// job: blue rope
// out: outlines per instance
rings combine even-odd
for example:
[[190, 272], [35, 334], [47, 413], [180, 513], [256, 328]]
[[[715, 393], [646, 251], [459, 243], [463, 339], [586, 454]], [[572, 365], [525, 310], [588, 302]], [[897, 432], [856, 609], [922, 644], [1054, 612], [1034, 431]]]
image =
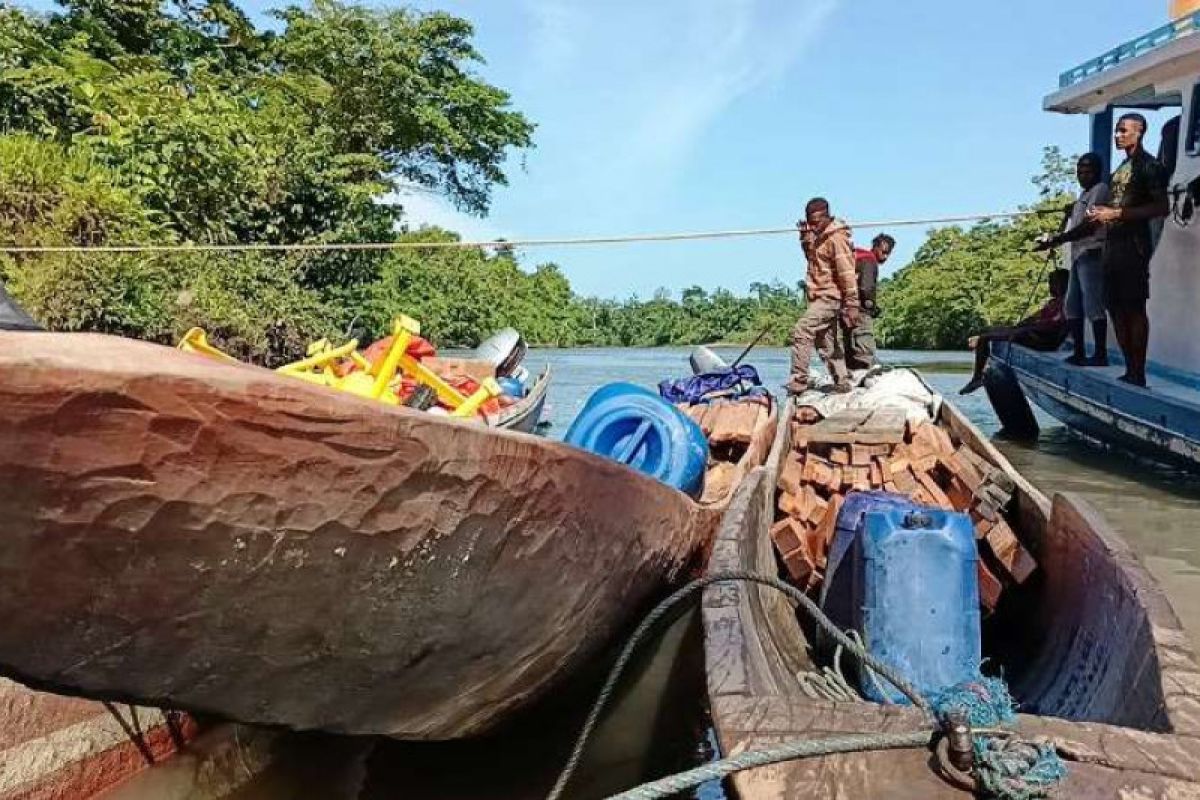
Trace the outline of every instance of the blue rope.
[[[973, 744], [976, 777], [984, 796], [1004, 800], [1033, 800], [1047, 797], [1052, 788], [1066, 777], [1066, 766], [1050, 744], [1029, 742], [983, 734], [975, 737]], [[943, 721], [956, 711], [965, 713], [973, 728], [993, 728], [1014, 723], [1016, 719], [1016, 705], [1003, 680], [996, 678], [981, 678], [976, 681], [966, 682], [936, 693], [929, 699], [935, 714]]]
[[975, 769], [980, 788], [985, 796], [1006, 800], [1031, 800], [1048, 797], [1051, 791], [1066, 775], [1066, 766], [1050, 744], [980, 736], [974, 741]]
[[986, 728], [999, 727], [1016, 721], [1016, 705], [1002, 679], [981, 677], [977, 680], [962, 683], [935, 693], [928, 699], [937, 717], [944, 720], [953, 711], [965, 711], [972, 728]]
[[[1023, 742], [982, 732], [1016, 721], [1015, 704], [1003, 680], [982, 677], [923, 698], [906, 680], [835, 626], [806, 594], [778, 578], [740, 570], [714, 573], [687, 585], [658, 605], [638, 626], [614, 664], [572, 751], [547, 800], [562, 798], [597, 723], [634, 651], [655, 625], [684, 602], [709, 585], [728, 582], [749, 582], [774, 589], [792, 598], [847, 651], [899, 689], [919, 708], [932, 713], [944, 725], [950, 712], [964, 710], [972, 727], [982, 730], [973, 743], [976, 779], [984, 795], [999, 800], [1033, 800], [1044, 797], [1067, 774], [1064, 764], [1050, 745]], [[622, 800], [653, 800], [671, 797], [687, 789], [750, 768], [823, 755], [928, 746], [933, 730], [895, 734], [861, 735], [822, 740], [802, 740], [766, 750], [748, 752], [656, 781], [617, 796]]]

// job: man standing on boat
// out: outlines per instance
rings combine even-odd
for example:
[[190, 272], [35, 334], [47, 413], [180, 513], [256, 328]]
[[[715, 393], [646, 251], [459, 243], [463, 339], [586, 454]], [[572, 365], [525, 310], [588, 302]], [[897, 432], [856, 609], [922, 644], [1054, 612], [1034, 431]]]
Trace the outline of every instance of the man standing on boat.
[[859, 325], [852, 329], [843, 328], [839, 344], [845, 347], [845, 358], [848, 369], [868, 370], [877, 363], [873, 320], [879, 313], [876, 298], [880, 267], [887, 262], [895, 246], [895, 238], [885, 233], [881, 233], [873, 239], [871, 249], [856, 248], [854, 252], [858, 291], [861, 310]]
[[[1064, 245], [1069, 245], [1070, 280], [1065, 306], [1068, 330], [1073, 339], [1073, 353], [1066, 361], [1077, 366], [1107, 366], [1107, 315], [1105, 305], [1103, 252], [1105, 232], [1101, 225], [1087, 219], [1088, 210], [1109, 203], [1109, 187], [1101, 180], [1103, 168], [1101, 159], [1095, 152], [1082, 155], [1077, 164], [1077, 178], [1081, 187], [1081, 193], [1072, 208], [1066, 231], [1040, 241], [1036, 249], [1047, 250]], [[1091, 322], [1095, 351], [1090, 359], [1086, 356], [1085, 333], [1085, 319]]]
[[1125, 152], [1127, 158], [1111, 178], [1109, 204], [1089, 210], [1085, 219], [1107, 226], [1103, 257], [1106, 303], [1126, 364], [1126, 372], [1118, 380], [1140, 386], [1146, 386], [1146, 364], [1149, 335], [1149, 322], [1146, 311], [1149, 294], [1149, 269], [1153, 248], [1151, 221], [1169, 214], [1168, 176], [1160, 162], [1144, 149], [1142, 142], [1149, 126], [1144, 116], [1132, 112], [1121, 117], [1116, 126], [1114, 137], [1117, 148]]
[[810, 362], [814, 346], [819, 349], [835, 382], [835, 391], [849, 392], [848, 372], [844, 361], [839, 356], [836, 343], [842, 323], [849, 331], [858, 327], [861, 317], [854, 255], [849, 226], [832, 216], [828, 202], [822, 198], [814, 198], [806, 205], [804, 222], [798, 224], [800, 239], [807, 261], [806, 288], [807, 309], [793, 330], [791, 337], [791, 376], [786, 388], [790, 394], [800, 394], [807, 390]]

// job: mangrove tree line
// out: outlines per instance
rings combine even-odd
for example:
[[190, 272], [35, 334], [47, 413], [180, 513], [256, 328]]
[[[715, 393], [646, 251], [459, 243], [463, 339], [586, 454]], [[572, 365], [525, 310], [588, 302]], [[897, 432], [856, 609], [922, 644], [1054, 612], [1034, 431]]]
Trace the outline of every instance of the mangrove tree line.
[[[506, 169], [533, 145], [534, 125], [475, 70], [480, 61], [469, 22], [450, 15], [321, 0], [277, 12], [275, 25], [258, 26], [231, 0], [64, 0], [53, 14], [0, 6], [0, 243], [11, 246], [225, 243], [253, 244], [451, 240], [454, 232], [406, 228], [401, 205], [389, 201], [399, 188], [433, 191], [467, 212], [485, 215], [494, 188], [506, 184]], [[27, 254], [0, 256], [0, 281], [45, 324], [56, 329], [105, 331], [169, 343], [195, 324], [236, 355], [271, 364], [295, 356], [314, 338], [359, 330], [379, 335], [400, 310], [418, 318], [439, 345], [471, 345], [498, 327], [513, 325], [534, 343], [552, 345], [656, 345], [748, 340], [765, 327], [779, 344], [804, 306], [799, 284], [753, 284], [748, 295], [696, 287], [621, 301], [580, 297], [554, 263], [525, 268], [509, 250], [447, 249], [343, 253]], [[1049, 220], [935, 230], [912, 262], [884, 285], [881, 332], [893, 347], [958, 347], [975, 327], [1014, 317], [1039, 264], [1024, 252]], [[1042, 202], [1061, 189], [1063, 162], [1051, 177]]]

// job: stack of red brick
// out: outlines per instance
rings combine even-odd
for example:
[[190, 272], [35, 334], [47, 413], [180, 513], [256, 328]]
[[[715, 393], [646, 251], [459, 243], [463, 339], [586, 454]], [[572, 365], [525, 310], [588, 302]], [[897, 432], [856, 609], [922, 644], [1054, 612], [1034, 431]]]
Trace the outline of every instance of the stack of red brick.
[[793, 446], [779, 479], [779, 520], [772, 529], [772, 537], [794, 581], [812, 590], [823, 582], [828, 550], [834, 536], [837, 518], [846, 493], [857, 490], [880, 490], [907, 495], [923, 505], [969, 513], [974, 523], [980, 552], [979, 573], [981, 602], [988, 611], [994, 609], [1006, 585], [1026, 581], [1037, 565], [1018, 540], [1003, 514], [1016, 488], [1011, 478], [968, 447], [954, 442], [948, 433], [932, 422], [911, 426], [894, 412], [854, 413], [835, 416], [816, 425], [793, 423]]

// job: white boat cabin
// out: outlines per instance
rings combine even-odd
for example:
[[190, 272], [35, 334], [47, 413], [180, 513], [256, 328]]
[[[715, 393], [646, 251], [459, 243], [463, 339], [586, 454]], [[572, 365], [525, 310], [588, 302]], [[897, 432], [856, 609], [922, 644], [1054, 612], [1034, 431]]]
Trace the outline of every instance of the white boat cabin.
[[1090, 60], [1060, 75], [1059, 89], [1045, 98], [1044, 109], [1057, 113], [1090, 115], [1091, 147], [1112, 170], [1114, 119], [1127, 110], [1175, 110], [1178, 115], [1178, 137], [1163, 132], [1163, 147], [1159, 155], [1171, 172], [1172, 213], [1164, 222], [1151, 267], [1149, 371], [1152, 377], [1189, 388], [1200, 388], [1200, 0], [1173, 3], [1174, 21]]

